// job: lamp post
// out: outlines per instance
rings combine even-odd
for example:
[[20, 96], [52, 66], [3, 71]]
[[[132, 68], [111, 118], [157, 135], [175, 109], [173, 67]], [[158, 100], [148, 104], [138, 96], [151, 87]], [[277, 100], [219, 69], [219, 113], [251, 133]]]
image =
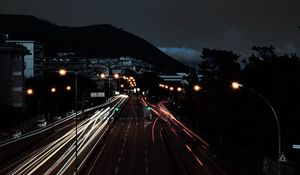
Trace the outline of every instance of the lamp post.
[[[77, 132], [78, 128], [77, 124], [78, 126], [77, 116], [78, 104], [77, 106], [78, 100], [78, 90], [77, 83], [78, 75], [77, 77], [78, 71], [74, 71], [75, 75], [75, 167], [76, 165], [75, 174], [79, 173], [78, 172], [78, 140], [77, 142], [78, 138], [77, 137], [78, 133]], [[68, 71], [64, 69], [60, 69], [59, 72], [59, 73], [61, 76], [65, 76], [67, 72]]]
[[27, 95], [32, 95], [33, 93], [33, 89], [29, 88], [31, 89], [27, 89], [26, 92]]
[[281, 173], [281, 155], [283, 155], [282, 151], [281, 142], [281, 131], [278, 117], [275, 111], [273, 106], [271, 104], [262, 94], [255, 90], [239, 83], [237, 82], [232, 82], [231, 86], [232, 86], [233, 90], [234, 89], [244, 88], [254, 93], [259, 96], [259, 97], [265, 101], [270, 108], [273, 114], [276, 121], [278, 133], [278, 175], [282, 174]]
[[[57, 116], [60, 116], [59, 111], [59, 102], [58, 102], [60, 97], [63, 93], [63, 91], [60, 91], [60, 93], [58, 93], [56, 100], [56, 110]], [[72, 87], [71, 89], [71, 85], [70, 87], [69, 85], [65, 87], [66, 92], [67, 91], [71, 91]]]
[[197, 92], [201, 90], [201, 87], [198, 85], [194, 85], [193, 88], [195, 92]]
[[115, 92], [118, 91], [119, 91], [119, 85], [117, 85], [121, 83], [118, 83], [118, 80], [120, 80], [120, 75], [117, 73], [116, 72], [113, 76], [116, 80], [115, 88]]
[[[41, 103], [45, 96], [46, 96], [47, 92], [43, 94], [40, 98], [38, 102], [38, 119], [40, 119], [40, 109]], [[50, 90], [51, 93], [55, 93], [56, 92], [56, 88], [52, 87]], [[32, 88], [31, 91], [29, 88], [27, 91], [27, 94], [31, 95], [33, 92]]]
[[105, 85], [104, 87], [104, 81], [103, 81], [106, 77], [105, 73], [101, 73], [100, 75], [101, 83], [101, 89], [104, 93], [105, 91], [105, 87], [104, 89]]

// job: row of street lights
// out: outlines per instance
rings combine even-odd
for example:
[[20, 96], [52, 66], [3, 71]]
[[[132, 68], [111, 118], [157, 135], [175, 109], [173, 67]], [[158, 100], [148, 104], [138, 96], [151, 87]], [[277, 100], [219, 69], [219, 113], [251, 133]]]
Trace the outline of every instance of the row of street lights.
[[[159, 84], [159, 87], [172, 91], [173, 91], [176, 89], [172, 86], [171, 86], [163, 84]], [[193, 86], [193, 90], [196, 92], [200, 91], [202, 88], [201, 86], [196, 84], [196, 85]], [[176, 88], [177, 92], [183, 92], [184, 89], [183, 88], [179, 86], [179, 87]]]
[[[78, 174], [78, 132], [78, 123], [77, 119], [78, 103], [78, 73], [82, 72], [84, 71], [69, 71], [65, 69], [61, 69], [57, 71], [60, 76], [66, 76], [68, 72], [69, 73], [74, 73], [75, 75], [75, 86], [74, 84], [75, 90], [75, 165], [76, 167], [75, 174]], [[123, 78], [127, 80], [130, 86], [131, 87], [135, 87], [136, 85], [135, 79], [133, 77], [129, 77], [123, 76]], [[110, 90], [110, 76], [108, 76], [105, 73], [102, 73], [97, 75], [101, 78], [99, 79], [105, 79], [108, 77], [109, 81], [109, 92]], [[44, 97], [48, 93], [44, 93], [40, 98], [38, 102], [38, 117], [40, 114], [40, 108], [41, 102]], [[32, 95], [35, 93], [34, 89], [30, 88], [26, 90], [26, 94], [31, 96]], [[115, 72], [112, 76], [112, 78], [117, 79], [115, 80], [120, 80], [120, 74], [116, 73]], [[53, 94], [57, 92], [57, 90], [55, 87], [51, 87], [49, 91]], [[69, 91], [72, 89], [71, 86], [66, 86], [66, 90]], [[123, 88], [125, 86], [123, 85], [118, 85]]]
[[[40, 113], [41, 103], [44, 98], [48, 93], [47, 92], [43, 94], [42, 94], [38, 101], [38, 118], [40, 118]], [[26, 91], [26, 93], [29, 97], [30, 96], [34, 95], [34, 91], [35, 93], [34, 89], [30, 88], [29, 87]], [[57, 91], [58, 90], [54, 87], [50, 87], [52, 88], [49, 88], [49, 92], [52, 94], [56, 93]], [[68, 91], [72, 90], [71, 89], [71, 86], [67, 85], [65, 89]]]
[[[78, 123], [77, 119], [78, 103], [78, 73], [84, 71], [68, 71], [65, 69], [61, 69], [57, 72], [62, 76], [64, 76], [68, 73], [67, 72], [75, 73], [75, 127], [76, 125], [75, 130], [75, 165], [76, 167], [75, 174], [78, 174], [78, 142], [77, 144], [78, 136]], [[108, 77], [109, 83], [109, 98], [110, 96], [110, 78], [111, 78], [108, 74], [108, 76], [104, 73], [99, 73], [101, 74], [97, 74], [102, 80], [107, 78]], [[130, 85], [135, 86], [136, 86], [135, 80], [133, 77], [129, 77], [128, 79], [130, 83]], [[120, 80], [120, 74], [116, 73], [115, 72], [112, 76], [114, 79], [119, 80]], [[125, 76], [122, 78], [126, 79]]]
[[[173, 91], [176, 89], [172, 86], [161, 84], [159, 84], [159, 87], [163, 88], [167, 90]], [[177, 92], [182, 92], [183, 90], [183, 88], [182, 87], [178, 87], [176, 88]]]

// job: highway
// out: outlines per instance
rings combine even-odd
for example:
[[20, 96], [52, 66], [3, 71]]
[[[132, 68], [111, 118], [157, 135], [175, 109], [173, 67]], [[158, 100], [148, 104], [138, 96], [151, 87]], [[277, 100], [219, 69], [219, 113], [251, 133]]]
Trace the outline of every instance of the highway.
[[166, 102], [162, 101], [155, 105], [149, 103], [145, 97], [141, 97], [120, 95], [104, 106], [93, 109], [94, 111], [91, 115], [77, 121], [77, 159], [76, 156], [76, 145], [75, 118], [68, 122], [60, 129], [37, 146], [28, 150], [26, 154], [22, 154], [18, 156], [13, 160], [9, 161], [5, 166], [1, 166], [0, 174], [18, 175], [25, 174], [47, 175], [58, 174], [76, 174], [98, 175], [178, 175], [225, 175], [226, 173], [211, 150], [208, 143], [175, 118], [164, 106]]
[[[171, 113], [163, 106], [164, 102], [160, 102], [157, 106], [150, 104], [145, 98], [131, 97], [119, 117], [117, 122], [104, 139], [98, 146], [98, 150], [90, 164], [82, 174], [123, 175], [161, 175], [171, 174], [174, 175], [190, 175], [188, 174], [209, 175], [218, 174], [222, 175], [226, 174], [219, 164], [215, 157], [209, 150], [210, 145], [173, 117]], [[150, 106], [153, 116], [150, 118], [147, 111], [146, 106]]]
[[[45, 174], [74, 174], [76, 171], [76, 166], [78, 172], [80, 171], [88, 157], [90, 157], [94, 147], [111, 125], [113, 124], [116, 111], [115, 109], [125, 103], [127, 100], [127, 96], [120, 96], [115, 98], [105, 107], [95, 110], [94, 114], [82, 120], [77, 120], [77, 161], [76, 158], [76, 133], [75, 129], [76, 118], [72, 118], [73, 122], [66, 122], [66, 125], [60, 130], [64, 130], [63, 134], [57, 131], [60, 135], [53, 134], [52, 136], [46, 139], [45, 144], [35, 149], [30, 152], [11, 161], [5, 166], [1, 167], [0, 174], [11, 174], [15, 175], [20, 174], [38, 174], [36, 175]], [[32, 136], [34, 136], [33, 132]]]

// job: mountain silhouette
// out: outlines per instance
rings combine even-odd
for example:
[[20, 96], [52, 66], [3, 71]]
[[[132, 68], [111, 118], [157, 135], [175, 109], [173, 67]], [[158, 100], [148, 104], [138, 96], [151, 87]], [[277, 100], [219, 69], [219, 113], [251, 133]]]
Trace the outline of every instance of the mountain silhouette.
[[45, 56], [56, 56], [56, 52], [69, 52], [74, 53], [79, 56], [102, 58], [117, 58], [123, 56], [128, 56], [142, 60], [151, 64], [155, 65], [156, 69], [162, 72], [168, 72], [183, 71], [187, 69], [183, 64], [170, 57], [148, 42], [141, 38], [114, 26], [106, 24], [88, 26], [78, 27], [59, 26], [48, 21], [31, 16], [25, 15], [18, 15], [0, 14], [0, 19], [1, 23], [0, 32], [10, 35], [8, 39], [15, 40], [33, 40], [45, 44]]

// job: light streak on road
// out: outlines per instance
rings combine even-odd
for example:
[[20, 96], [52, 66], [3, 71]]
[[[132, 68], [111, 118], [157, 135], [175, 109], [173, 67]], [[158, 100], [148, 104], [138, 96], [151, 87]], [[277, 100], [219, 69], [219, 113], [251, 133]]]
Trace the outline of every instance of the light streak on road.
[[163, 104], [165, 102], [160, 102], [158, 105], [159, 108], [162, 113], [164, 113], [165, 116], [169, 117], [169, 121], [173, 122], [173, 124], [176, 124], [174, 125], [181, 127], [184, 132], [188, 134], [188, 136], [197, 138], [199, 140], [207, 147], [211, 146], [210, 145], [196, 134], [188, 128], [173, 116], [166, 108]]
[[[165, 101], [162, 101], [157, 104], [157, 106], [150, 104], [145, 98], [141, 98], [141, 103], [145, 106], [151, 106], [151, 110], [158, 116], [152, 124], [152, 139], [154, 143], [154, 130], [158, 119], [161, 119], [166, 122], [170, 129], [174, 134], [177, 138], [179, 142], [181, 142], [182, 146], [186, 148], [191, 154], [191, 155], [195, 160], [203, 169], [206, 172], [204, 173], [210, 175], [212, 174], [208, 168], [204, 165], [203, 161], [201, 161], [199, 156], [201, 155], [205, 157], [220, 173], [224, 175], [226, 174], [218, 164], [207, 155], [209, 151], [208, 147], [210, 147], [210, 145], [187, 127], [174, 117], [168, 110], [164, 105]], [[183, 133], [187, 136], [194, 142], [196, 139], [200, 141], [200, 147], [195, 148], [195, 149], [191, 147], [184, 141], [186, 139], [183, 139], [183, 135], [179, 136], [180, 135], [176, 132], [179, 131], [184, 131], [181, 133]], [[198, 150], [202, 150], [201, 151], [200, 155]]]
[[[73, 127], [61, 137], [47, 144], [46, 146], [42, 147], [22, 160], [22, 162], [18, 162], [19, 165], [12, 169], [8, 174], [14, 175], [23, 174], [73, 174], [75, 170], [75, 147], [76, 149], [75, 140], [76, 137], [75, 132], [75, 127], [73, 124]], [[92, 116], [85, 119], [78, 123], [77, 133], [78, 132], [77, 138], [78, 148], [78, 158], [81, 168], [86, 158], [88, 154], [89, 156], [92, 151], [93, 146], [104, 133], [109, 125], [113, 122], [113, 117], [115, 113], [114, 109], [124, 104], [127, 99], [127, 96], [119, 96], [112, 99], [109, 103], [114, 103], [109, 107], [103, 107], [95, 112]]]
[[152, 133], [151, 131], [152, 137], [152, 141], [154, 144], [155, 140], [155, 134], [154, 130], [155, 130], [156, 123], [159, 118], [156, 118], [152, 126]]

